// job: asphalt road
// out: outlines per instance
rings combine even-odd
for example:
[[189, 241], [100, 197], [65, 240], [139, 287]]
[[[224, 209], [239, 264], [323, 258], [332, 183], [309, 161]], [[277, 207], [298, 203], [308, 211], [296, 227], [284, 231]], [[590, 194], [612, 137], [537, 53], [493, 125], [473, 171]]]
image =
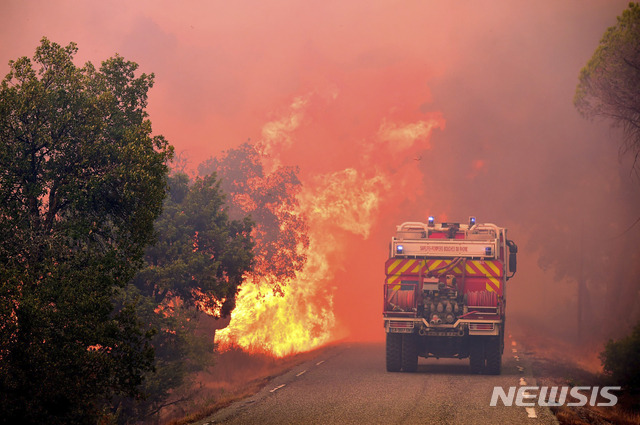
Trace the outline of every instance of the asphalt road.
[[420, 359], [417, 373], [390, 373], [385, 371], [384, 344], [342, 344], [324, 351], [314, 360], [301, 365], [274, 379], [256, 395], [236, 403], [197, 423], [201, 425], [212, 424], [427, 424], [557, 424], [556, 420], [546, 407], [525, 408], [516, 406], [506, 407], [499, 402], [495, 408], [489, 405], [494, 386], [509, 387], [523, 385], [535, 385], [525, 356], [508, 342], [503, 358], [503, 373], [499, 376], [473, 375], [469, 373], [468, 360], [444, 359]]

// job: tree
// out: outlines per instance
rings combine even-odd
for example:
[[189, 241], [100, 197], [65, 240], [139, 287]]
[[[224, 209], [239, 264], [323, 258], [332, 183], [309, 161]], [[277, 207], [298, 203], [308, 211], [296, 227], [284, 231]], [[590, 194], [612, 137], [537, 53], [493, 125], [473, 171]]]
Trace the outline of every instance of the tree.
[[631, 151], [634, 156], [634, 167], [639, 167], [638, 160], [640, 153], [640, 4], [631, 2], [628, 7], [617, 19], [617, 24], [607, 29], [591, 59], [581, 71], [574, 99], [574, 105], [585, 118], [600, 116], [611, 119], [614, 125], [622, 127], [624, 136], [622, 150]]
[[214, 347], [212, 335], [198, 332], [198, 323], [200, 315], [196, 309], [187, 307], [176, 299], [171, 303], [157, 304], [153, 297], [144, 296], [136, 286], [130, 284], [122, 294], [128, 299], [136, 301], [136, 310], [139, 317], [154, 333], [151, 341], [154, 351], [154, 370], [146, 372], [140, 391], [144, 396], [140, 398], [132, 398], [125, 395], [114, 398], [112, 402], [115, 422], [119, 424], [135, 424], [143, 422], [150, 422], [150, 418], [166, 408], [190, 400], [194, 390], [194, 382], [197, 374], [213, 364]]
[[[628, 7], [617, 19], [617, 23], [606, 30], [592, 57], [580, 72], [574, 98], [574, 105], [584, 118], [590, 119], [601, 117], [611, 120], [612, 126], [622, 128], [623, 139], [620, 148], [621, 153], [631, 153], [634, 159], [632, 168], [637, 174], [640, 170], [640, 83], [640, 5], [636, 3], [629, 3]], [[635, 287], [631, 285], [623, 285], [611, 290], [599, 283], [604, 277], [598, 276], [608, 273], [601, 268], [594, 268], [588, 262], [574, 262], [574, 274], [579, 280], [579, 293], [578, 302], [579, 326], [589, 326], [586, 322], [596, 320], [599, 324], [598, 314], [580, 315], [580, 312], [587, 311], [589, 300], [598, 298], [606, 300], [607, 309], [618, 311], [630, 308], [635, 296]], [[627, 253], [638, 245], [634, 240], [628, 238], [614, 242], [610, 247], [601, 240], [583, 241], [594, 246], [581, 250], [588, 256], [603, 258], [615, 258], [615, 252]], [[637, 266], [631, 267], [609, 267], [615, 275], [613, 281], [633, 281], [637, 275]], [[564, 264], [560, 273], [567, 274], [571, 268]], [[613, 320], [608, 325], [613, 329], [620, 324]], [[640, 222], [640, 218], [626, 229], [625, 233]], [[561, 239], [564, 232], [555, 232]], [[612, 277], [610, 272], [607, 278]]]
[[133, 303], [116, 296], [141, 267], [145, 247], [152, 241], [154, 220], [160, 214], [165, 193], [167, 168], [173, 149], [162, 136], [154, 136], [146, 113], [147, 93], [153, 84], [154, 74], [135, 76], [137, 65], [118, 56], [105, 60], [98, 70], [90, 62], [79, 68], [72, 63], [78, 47], [73, 43], [64, 47], [43, 38], [32, 59], [24, 57], [9, 63], [10, 71], [0, 85], [0, 365], [0, 402], [3, 412], [0, 420], [9, 423], [95, 423], [108, 406], [107, 399], [119, 395], [137, 398], [144, 373], [153, 368], [153, 352], [149, 342], [152, 333], [143, 331]]
[[220, 158], [212, 158], [199, 165], [199, 174], [204, 175], [215, 171], [220, 176], [223, 190], [229, 195], [230, 217], [238, 217], [249, 214], [256, 224], [254, 231], [255, 249], [255, 265], [251, 273], [254, 282], [262, 282], [281, 295], [287, 281], [294, 278], [296, 273], [302, 270], [306, 261], [305, 251], [309, 243], [305, 217], [297, 212], [298, 201], [296, 197], [301, 185], [297, 175], [297, 168], [281, 166], [269, 174], [265, 172], [259, 152], [253, 144], [244, 143], [240, 147], [226, 151]]
[[197, 310], [203, 310], [216, 318], [227, 317], [235, 307], [235, 298], [247, 272], [251, 269], [253, 257], [251, 234], [253, 223], [246, 217], [241, 220], [230, 220], [226, 211], [225, 198], [215, 174], [190, 181], [185, 174], [175, 174], [169, 178], [170, 193], [165, 201], [162, 215], [156, 221], [156, 243], [147, 249], [145, 256], [146, 266], [136, 275], [127, 291], [127, 297], [139, 300], [140, 316], [157, 331], [152, 340], [156, 358], [156, 371], [148, 375], [144, 385], [145, 400], [133, 403], [125, 399], [119, 401], [127, 419], [139, 419], [154, 413], [166, 406], [186, 399], [195, 374], [212, 363], [213, 339], [211, 334], [197, 334], [197, 324], [200, 317]]
[[238, 220], [230, 220], [225, 207], [225, 197], [215, 174], [196, 179], [190, 185], [187, 175], [177, 174], [170, 179], [170, 194], [165, 203], [163, 213], [156, 222], [157, 242], [147, 249], [145, 257], [147, 265], [136, 277], [133, 282], [143, 295], [152, 297], [158, 305], [177, 299], [188, 307], [194, 306], [207, 311], [215, 317], [227, 317], [235, 306], [235, 297], [244, 276], [251, 268], [253, 260], [251, 232], [253, 224], [248, 217]]

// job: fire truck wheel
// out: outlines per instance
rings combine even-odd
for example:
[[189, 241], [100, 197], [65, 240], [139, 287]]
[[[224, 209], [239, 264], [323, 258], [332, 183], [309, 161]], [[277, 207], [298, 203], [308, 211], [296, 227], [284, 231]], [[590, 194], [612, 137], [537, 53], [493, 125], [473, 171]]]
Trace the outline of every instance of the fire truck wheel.
[[417, 370], [418, 360], [418, 340], [416, 334], [405, 334], [402, 338], [402, 370], [405, 372], [414, 372]]
[[485, 359], [484, 352], [484, 345], [481, 340], [474, 341], [470, 341], [469, 353], [470, 365], [470, 369], [472, 374], [480, 374], [483, 372]]
[[388, 372], [396, 372], [400, 371], [401, 367], [402, 351], [402, 334], [388, 333], [386, 335], [386, 368]]
[[500, 340], [496, 338], [495, 340], [488, 341], [486, 345], [486, 349], [485, 353], [486, 359], [486, 373], [493, 375], [499, 375], [501, 372], [501, 361], [502, 357], [501, 352], [501, 347]]

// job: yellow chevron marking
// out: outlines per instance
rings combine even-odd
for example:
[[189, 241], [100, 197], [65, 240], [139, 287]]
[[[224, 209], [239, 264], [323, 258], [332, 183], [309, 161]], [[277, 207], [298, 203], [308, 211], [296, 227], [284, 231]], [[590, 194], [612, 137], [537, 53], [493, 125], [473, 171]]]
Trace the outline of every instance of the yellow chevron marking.
[[431, 264], [430, 268], [433, 269], [438, 268], [440, 264], [441, 264], [443, 260], [436, 260]]
[[[500, 282], [498, 279], [494, 278], [489, 278], [489, 279], [495, 286], [495, 288], [500, 288]], [[488, 283], [486, 283], [486, 289], [491, 292], [495, 292], [494, 287]]]
[[401, 276], [399, 275], [392, 275], [391, 277], [390, 275], [387, 281], [388, 284], [391, 284]]
[[454, 267], [453, 271], [458, 274], [462, 274], [462, 270], [458, 267], [456, 267], [458, 266]]
[[[475, 273], [475, 271], [471, 266], [469, 263], [465, 265], [465, 266], [467, 273], [471, 273], [471, 274]], [[474, 264], [476, 263], [474, 262], [473, 262]]]
[[397, 260], [395, 260], [387, 269], [387, 274], [389, 274], [403, 261], [399, 259]]
[[395, 274], [401, 274], [411, 267], [415, 262], [415, 260], [410, 260]]
[[398, 284], [393, 287], [393, 291], [399, 291], [401, 287], [401, 286], [402, 285]]
[[495, 278], [490, 278], [490, 281], [495, 284], [496, 287], [499, 288], [501, 287], [500, 280]]
[[500, 270], [493, 261], [485, 263], [492, 269], [493, 273], [494, 271], [494, 276], [499, 276], [501, 271]]
[[479, 263], [478, 263], [474, 265], [487, 277], [492, 277], [492, 276], [484, 267], [484, 266]]

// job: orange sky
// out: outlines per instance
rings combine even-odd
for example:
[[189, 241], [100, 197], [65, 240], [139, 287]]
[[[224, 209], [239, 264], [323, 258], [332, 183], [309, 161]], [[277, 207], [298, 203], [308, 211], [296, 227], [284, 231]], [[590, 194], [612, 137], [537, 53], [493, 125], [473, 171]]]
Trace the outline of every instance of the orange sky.
[[[43, 34], [62, 45], [74, 40], [80, 46], [79, 60], [98, 62], [116, 53], [139, 63], [143, 71], [156, 73], [156, 86], [151, 93], [150, 108], [155, 130], [166, 135], [178, 150], [186, 150], [195, 162], [245, 140], [259, 138], [261, 125], [294, 97], [314, 92], [348, 91], [349, 103], [343, 121], [351, 125], [358, 116], [358, 108], [378, 107], [387, 112], [404, 104], [415, 112], [425, 103], [434, 103], [429, 109], [438, 109], [450, 94], [446, 92], [434, 99], [432, 92], [440, 80], [456, 81], [459, 87], [473, 84], [465, 94], [470, 108], [496, 84], [516, 98], [539, 90], [539, 78], [544, 78], [547, 88], [562, 77], [569, 93], [573, 88], [577, 71], [589, 56], [605, 28], [624, 7], [626, 1], [561, 2], [547, 1], [516, 5], [508, 1], [477, 2], [405, 1], [401, 6], [391, 1], [328, 1], [317, 4], [287, 0], [265, 2], [249, 1], [222, 2], [214, 1], [109, 1], [93, 2], [71, 1], [25, 1], [4, 0], [0, 6], [0, 63], [3, 67], [9, 59], [31, 54]], [[509, 105], [517, 110], [519, 100]]]
[[[148, 103], [155, 133], [160, 133], [189, 158], [193, 168], [209, 157], [248, 140], [263, 140], [276, 128], [280, 161], [300, 167], [302, 180], [310, 185], [314, 178], [350, 168], [370, 177], [381, 171], [392, 183], [374, 216], [369, 237], [350, 235], [341, 242], [350, 248], [336, 275], [339, 289], [334, 300], [338, 317], [354, 333], [363, 327], [377, 335], [381, 305], [382, 263], [394, 225], [408, 220], [425, 220], [429, 214], [464, 220], [470, 215], [511, 228], [511, 236], [521, 245], [521, 269], [510, 293], [510, 309], [529, 316], [571, 317], [573, 287], [566, 283], [550, 302], [546, 294], [556, 290], [554, 273], [542, 271], [551, 258], [570, 275], [575, 275], [576, 217], [580, 215], [589, 227], [606, 216], [603, 233], [620, 234], [640, 213], [636, 181], [631, 181], [628, 162], [619, 163], [616, 134], [603, 123], [590, 123], [579, 117], [571, 104], [579, 70], [592, 54], [602, 34], [626, 6], [628, 0], [505, 1], [341, 1], [305, 2], [289, 0], [259, 1], [30, 1], [4, 0], [0, 5], [0, 73], [6, 74], [8, 60], [32, 53], [43, 35], [60, 44], [78, 42], [78, 60], [97, 63], [117, 52], [157, 76]], [[402, 138], [388, 135], [399, 129], [420, 131], [420, 123], [435, 119], [442, 123], [427, 136], [418, 136], [406, 150]], [[360, 298], [357, 314], [352, 314], [354, 298]]]

